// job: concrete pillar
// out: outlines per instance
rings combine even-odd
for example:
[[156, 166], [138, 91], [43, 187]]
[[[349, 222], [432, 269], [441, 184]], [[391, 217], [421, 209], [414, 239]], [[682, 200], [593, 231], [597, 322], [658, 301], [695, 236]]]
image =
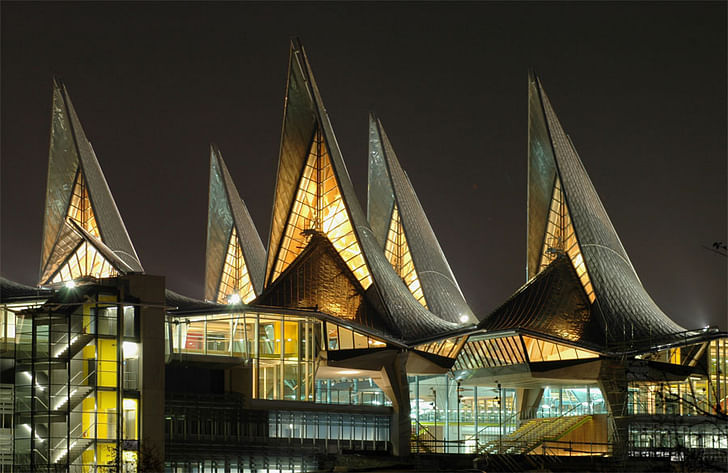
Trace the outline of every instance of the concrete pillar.
[[543, 388], [537, 388], [533, 389], [516, 389], [516, 408], [518, 415], [519, 423], [532, 418], [535, 417], [535, 412], [540, 404], [544, 392]]
[[152, 452], [164, 463], [165, 362], [165, 336], [164, 332], [165, 320], [165, 277], [136, 274], [121, 277], [128, 282], [128, 299], [136, 299], [139, 306], [139, 322], [141, 346], [139, 359], [140, 401], [140, 433], [141, 447], [147, 452]]
[[624, 361], [616, 360], [602, 360], [600, 371], [598, 377], [598, 385], [606, 402], [610, 420], [608, 427], [608, 439], [614, 446], [614, 457], [626, 455], [627, 444], [628, 440], [627, 393], [627, 378], [626, 374], [627, 370]]
[[393, 455], [404, 457], [409, 455], [410, 451], [411, 422], [410, 415], [410, 406], [409, 387], [406, 368], [408, 352], [400, 351], [381, 367], [382, 379], [379, 385], [392, 402], [393, 412], [390, 430], [390, 441], [392, 445]]

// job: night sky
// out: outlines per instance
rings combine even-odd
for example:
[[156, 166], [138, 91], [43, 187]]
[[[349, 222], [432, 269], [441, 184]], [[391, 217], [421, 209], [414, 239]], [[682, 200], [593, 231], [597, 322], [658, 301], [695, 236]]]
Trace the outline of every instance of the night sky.
[[726, 108], [726, 3], [479, 3], [213, 4], [73, 4], [9, 3], [2, 4], [1, 275], [34, 286], [38, 278], [50, 121], [51, 84], [54, 73], [65, 81], [147, 274], [166, 275], [168, 288], [200, 299], [203, 295], [209, 142], [218, 144], [263, 239], [267, 243], [280, 133], [290, 37], [302, 37], [361, 203], [366, 206], [367, 113], [377, 112], [420, 198], [468, 302], [482, 319], [524, 283], [526, 242], [527, 70], [536, 69], [566, 130], [570, 134], [645, 287], [665, 312], [688, 329], [712, 324], [728, 330], [726, 302], [726, 258], [701, 247], [726, 239]]

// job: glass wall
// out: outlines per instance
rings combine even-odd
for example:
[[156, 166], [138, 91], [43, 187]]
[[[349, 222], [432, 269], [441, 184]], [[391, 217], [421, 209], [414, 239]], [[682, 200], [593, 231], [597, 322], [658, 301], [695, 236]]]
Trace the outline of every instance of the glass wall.
[[138, 440], [138, 364], [139, 350], [135, 307], [118, 305], [116, 296], [100, 294], [96, 301], [77, 305], [35, 309], [23, 312], [18, 318], [17, 328], [15, 421], [16, 425], [16, 471], [50, 471], [73, 469], [77, 471], [95, 471], [97, 466], [113, 463], [122, 444], [133, 450], [136, 446], [124, 440]]
[[600, 389], [594, 385], [577, 385], [575, 386], [549, 386], [545, 387], [538, 407], [533, 415], [529, 415], [529, 417], [549, 417], [572, 416], [599, 414], [606, 414], [607, 410], [605, 402]]
[[388, 442], [390, 437], [390, 416], [384, 415], [336, 413], [320, 412], [269, 411], [269, 436], [274, 438], [317, 439], [353, 441], [377, 441]]
[[367, 405], [372, 406], [391, 406], [391, 402], [386, 396], [379, 386], [370, 378], [354, 378], [352, 379], [343, 378], [339, 379], [316, 379], [315, 402], [327, 404]]
[[413, 449], [420, 452], [461, 453], [473, 453], [480, 446], [512, 433], [527, 419], [537, 417], [552, 417], [606, 414], [605, 401], [599, 388], [594, 385], [562, 386], [548, 386], [544, 388], [540, 404], [531, 412], [518, 412], [518, 393], [517, 389], [496, 385], [481, 385], [465, 384], [449, 374], [432, 376], [415, 376], [409, 378], [413, 443]]
[[174, 354], [194, 354], [241, 357], [250, 360], [253, 370], [253, 396], [257, 398], [312, 401], [314, 397], [314, 382], [317, 359], [322, 346], [322, 323], [314, 318], [294, 315], [251, 312], [242, 312], [182, 317], [168, 317], [167, 328], [169, 351]]
[[413, 448], [419, 451], [428, 451], [444, 453], [473, 453], [477, 444], [482, 444], [493, 436], [505, 435], [511, 432], [517, 427], [516, 394], [515, 390], [494, 386], [482, 386], [464, 385], [449, 374], [430, 376], [415, 376], [409, 378], [413, 444]]
[[[725, 413], [727, 408], [728, 388], [728, 339], [720, 339], [709, 342], [707, 349], [703, 354], [706, 358], [707, 374], [694, 373], [684, 381], [668, 382], [657, 380], [630, 382], [628, 386], [628, 412], [631, 414], [696, 416], [701, 415], [710, 416], [715, 414], [719, 411]], [[690, 346], [689, 349], [664, 351], [672, 354], [674, 361], [680, 363], [680, 354], [691, 353]]]

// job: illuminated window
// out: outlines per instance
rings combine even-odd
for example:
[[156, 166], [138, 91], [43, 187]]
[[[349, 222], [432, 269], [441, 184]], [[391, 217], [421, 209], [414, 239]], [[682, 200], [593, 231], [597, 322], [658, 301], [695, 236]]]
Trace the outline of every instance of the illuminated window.
[[412, 259], [411, 254], [404, 232], [404, 231], [396, 204], [393, 209], [389, 230], [385, 247], [385, 255], [397, 273], [402, 278], [412, 294], [424, 307], [427, 307], [423, 291]]
[[383, 341], [348, 328], [343, 327], [330, 322], [326, 322], [325, 326], [327, 342], [327, 347], [328, 351], [355, 349], [379, 348], [386, 347], [386, 343]]
[[103, 257], [94, 246], [84, 241], [60, 268], [52, 280], [52, 283], [58, 283], [73, 280], [81, 277], [88, 276], [99, 278], [113, 277], [117, 275], [117, 271], [107, 259]]
[[73, 220], [92, 235], [100, 239], [98, 228], [91, 204], [89, 194], [80, 168], [76, 175], [73, 191], [67, 215], [67, 217]]
[[594, 291], [591, 283], [583, 256], [579, 246], [561, 186], [560, 180], [557, 178], [554, 185], [554, 189], [549, 211], [549, 216], [541, 259], [539, 267], [539, 272], [544, 269], [559, 255], [564, 253], [568, 255], [586, 293], [589, 299], [593, 303], [595, 299]]
[[288, 220], [274, 268], [273, 281], [293, 262], [306, 246], [309, 236], [307, 231], [313, 230], [325, 234], [365, 290], [371, 283], [371, 277], [348, 215], [328, 153], [326, 144], [321, 133], [317, 131], [303, 172]]
[[535, 338], [524, 336], [523, 341], [525, 345], [529, 359], [532, 362], [580, 359], [597, 358], [598, 354], [594, 352], [561, 344], [554, 343]]
[[235, 294], [240, 295], [240, 300], [244, 303], [248, 303], [256, 297], [244, 259], [241, 246], [237, 234], [237, 229], [233, 227], [223, 268], [218, 293], [217, 302], [223, 304], [228, 304], [230, 295]]
[[507, 337], [487, 339], [474, 339], [472, 336], [462, 347], [462, 349], [453, 351], [458, 358], [453, 368], [457, 370], [464, 369], [473, 369], [511, 365], [526, 363], [526, 358], [519, 336], [507, 336]]

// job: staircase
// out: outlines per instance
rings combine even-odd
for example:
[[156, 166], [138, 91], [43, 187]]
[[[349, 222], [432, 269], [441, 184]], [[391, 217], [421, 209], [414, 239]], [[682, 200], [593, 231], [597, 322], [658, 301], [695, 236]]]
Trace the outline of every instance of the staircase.
[[479, 453], [484, 454], [525, 454], [533, 450], [546, 441], [559, 439], [592, 419], [592, 415], [583, 415], [579, 416], [566, 416], [551, 418], [543, 418], [533, 419], [524, 424], [516, 430], [498, 440], [494, 440], [485, 444]]
[[68, 359], [72, 358], [93, 339], [94, 336], [90, 334], [78, 334], [71, 337], [69, 341], [65, 343], [61, 342], [54, 347], [53, 358], [58, 359]]
[[58, 448], [58, 452], [54, 458], [54, 463], [73, 463], [81, 454], [84, 451], [95, 441], [89, 438], [81, 438], [71, 441], [70, 449]]
[[70, 395], [63, 394], [54, 401], [53, 410], [65, 410], [67, 407], [70, 412], [72, 410], [92, 392], [95, 388], [91, 386], [76, 386], [65, 389], [71, 389]]
[[433, 453], [433, 450], [436, 446], [437, 439], [426, 427], [419, 423], [419, 435], [417, 435], [416, 430], [412, 429], [410, 450], [413, 452], [422, 453]]

